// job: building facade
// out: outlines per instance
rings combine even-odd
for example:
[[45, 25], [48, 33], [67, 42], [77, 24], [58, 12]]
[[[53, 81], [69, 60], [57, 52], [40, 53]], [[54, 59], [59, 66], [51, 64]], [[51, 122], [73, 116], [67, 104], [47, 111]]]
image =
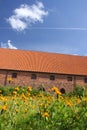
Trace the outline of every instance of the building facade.
[[31, 86], [35, 88], [39, 89], [41, 85], [44, 85], [44, 89], [47, 91], [54, 86], [58, 87], [61, 92], [61, 89], [64, 89], [66, 93], [67, 92], [73, 91], [74, 87], [76, 87], [76, 85], [85, 86], [86, 88], [87, 84], [87, 77], [85, 76], [74, 75], [70, 75], [64, 74], [66, 75], [60, 74], [55, 74], [45, 73], [29, 72], [13, 71], [7, 70], [9, 71], [4, 70], [0, 70], [0, 86]]
[[37, 88], [38, 88], [42, 85], [44, 85], [44, 89], [48, 91], [48, 90], [54, 86], [58, 87], [60, 91], [61, 91], [63, 88], [65, 92], [69, 92], [73, 90], [76, 85], [85, 86], [86, 88], [87, 84], [87, 69], [86, 71], [87, 65], [87, 57], [77, 56], [68, 55], [51, 53], [41, 52], [25, 51], [21, 50], [17, 50], [3, 49], [1, 47], [0, 52], [0, 86], [31, 86]]

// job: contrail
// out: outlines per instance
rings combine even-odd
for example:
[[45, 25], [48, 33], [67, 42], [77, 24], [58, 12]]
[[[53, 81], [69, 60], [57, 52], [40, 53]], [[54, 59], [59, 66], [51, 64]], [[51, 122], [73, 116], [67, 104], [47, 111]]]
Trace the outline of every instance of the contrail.
[[[76, 30], [83, 31], [87, 31], [87, 28], [64, 28], [52, 27], [31, 27], [24, 29], [24, 30], [28, 29], [26, 30]], [[7, 27], [0, 27], [1, 30], [8, 29], [14, 29], [15, 31], [15, 28]]]
[[63, 28], [51, 27], [34, 27], [30, 28], [27, 29], [37, 29], [50, 30], [74, 30], [87, 31], [87, 28]]

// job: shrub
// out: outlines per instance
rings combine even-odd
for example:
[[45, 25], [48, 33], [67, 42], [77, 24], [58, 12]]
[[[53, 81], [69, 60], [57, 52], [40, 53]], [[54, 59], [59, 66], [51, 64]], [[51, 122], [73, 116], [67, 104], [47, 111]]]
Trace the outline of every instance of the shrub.
[[86, 91], [84, 86], [76, 86], [74, 89], [72, 94], [78, 96], [82, 96], [82, 97], [86, 95]]
[[39, 87], [40, 92], [41, 91], [45, 91], [45, 85], [43, 84], [42, 83]]
[[31, 92], [30, 93], [30, 94], [35, 96], [39, 94], [41, 92], [37, 89], [33, 88]]
[[14, 90], [14, 88], [10, 87], [3, 87], [5, 86], [1, 87], [0, 88], [2, 95], [7, 96], [11, 94], [12, 94], [12, 93]]

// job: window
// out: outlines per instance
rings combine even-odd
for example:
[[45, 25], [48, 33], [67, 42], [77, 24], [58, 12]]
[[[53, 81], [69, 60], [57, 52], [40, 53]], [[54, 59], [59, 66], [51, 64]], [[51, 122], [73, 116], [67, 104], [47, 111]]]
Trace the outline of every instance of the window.
[[50, 80], [55, 80], [55, 76], [53, 75], [51, 75], [50, 78]]
[[70, 75], [68, 78], [67, 76], [67, 81], [72, 81], [72, 77]]
[[84, 83], [87, 83], [87, 78], [84, 78]]
[[31, 77], [31, 79], [36, 79], [37, 78], [36, 74], [32, 74]]
[[60, 91], [63, 95], [65, 93], [65, 89], [63, 88], [61, 88]]
[[17, 78], [17, 73], [12, 73], [12, 78]]

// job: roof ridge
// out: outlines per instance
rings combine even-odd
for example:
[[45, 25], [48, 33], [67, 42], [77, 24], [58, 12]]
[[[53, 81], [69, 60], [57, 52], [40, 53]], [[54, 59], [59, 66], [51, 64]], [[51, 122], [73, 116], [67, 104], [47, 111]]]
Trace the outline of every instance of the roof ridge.
[[87, 57], [87, 56], [80, 55], [70, 54], [63, 53], [53, 52], [42, 51], [36, 50], [28, 50], [20, 49], [16, 49], [4, 48], [0, 48], [0, 49], [4, 50], [3, 49], [15, 51], [19, 51], [30, 52], [35, 52], [39, 53], [50, 54], [63, 55], [67, 56], [80, 57]]

